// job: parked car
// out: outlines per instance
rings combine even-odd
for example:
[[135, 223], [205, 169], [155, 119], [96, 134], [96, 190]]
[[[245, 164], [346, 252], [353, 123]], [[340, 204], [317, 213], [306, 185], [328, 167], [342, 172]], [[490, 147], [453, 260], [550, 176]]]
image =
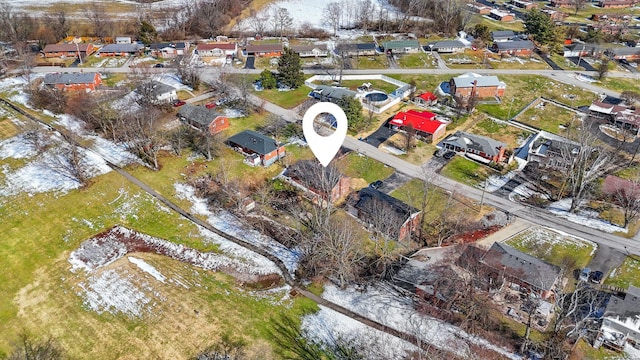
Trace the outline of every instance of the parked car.
[[456, 153], [453, 151], [448, 151], [450, 152], [446, 152], [443, 156], [443, 158], [448, 160], [453, 158], [454, 156], [455, 158]]
[[179, 107], [182, 106], [186, 104], [186, 102], [182, 100], [177, 100], [173, 102], [173, 106], [175, 107]]
[[601, 283], [604, 277], [604, 273], [601, 271], [595, 271], [591, 273], [590, 280], [592, 283], [596, 283], [597, 284]]
[[205, 107], [208, 109], [212, 109], [216, 107], [218, 105], [214, 102], [210, 102], [206, 104], [205, 103]]
[[584, 268], [581, 272], [578, 279], [579, 281], [583, 281], [585, 282], [589, 281], [590, 273], [591, 275], [591, 270], [588, 268]]
[[373, 182], [372, 182], [369, 186], [374, 189], [378, 189], [383, 185], [383, 181], [381, 180], [377, 180]]
[[160, 63], [156, 64], [155, 63], [154, 68], [164, 68], [164, 65]]
[[619, 62], [625, 65], [629, 65], [630, 64], [628, 60], [624, 59], [620, 59]]

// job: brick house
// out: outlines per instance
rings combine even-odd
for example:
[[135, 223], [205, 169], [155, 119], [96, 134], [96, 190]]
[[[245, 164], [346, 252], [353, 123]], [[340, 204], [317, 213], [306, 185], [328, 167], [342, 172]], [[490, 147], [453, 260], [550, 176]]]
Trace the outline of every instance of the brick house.
[[97, 56], [104, 57], [129, 56], [138, 55], [143, 48], [143, 46], [134, 42], [130, 44], [109, 44], [105, 46], [98, 51]]
[[597, 5], [602, 8], [627, 8], [635, 6], [638, 2], [638, 0], [602, 0], [598, 1]]
[[492, 9], [488, 15], [490, 18], [503, 22], [508, 22], [513, 21], [515, 20], [515, 16], [513, 13], [502, 11], [496, 9]]
[[202, 57], [233, 57], [237, 56], [238, 47], [237, 43], [203, 43], [197, 45], [194, 53]]
[[473, 73], [466, 73], [451, 79], [449, 83], [449, 90], [451, 95], [466, 98], [472, 97], [484, 98], [497, 97], [499, 98], [504, 96], [506, 85], [505, 83], [500, 81], [497, 76], [484, 76]]
[[405, 131], [409, 128], [415, 129], [417, 136], [430, 143], [433, 143], [445, 135], [447, 124], [436, 119], [436, 114], [426, 111], [407, 110], [407, 111], [398, 112], [389, 123], [390, 127], [400, 130]]
[[534, 3], [526, 1], [518, 0], [511, 0], [508, 2], [516, 7], [526, 10], [528, 10], [532, 9], [537, 6]]
[[227, 139], [228, 144], [237, 151], [242, 153], [245, 157], [245, 162], [250, 165], [255, 166], [261, 165], [266, 167], [272, 164], [286, 155], [285, 149], [282, 144], [271, 138], [251, 130], [245, 130]]
[[562, 21], [569, 16], [569, 15], [563, 12], [550, 9], [542, 9], [541, 12], [547, 14], [553, 22], [554, 21]]
[[437, 147], [448, 150], [466, 154], [473, 158], [480, 160], [499, 162], [503, 161], [505, 157], [506, 144], [487, 137], [459, 131], [455, 133], [450, 135], [438, 144]]
[[369, 187], [365, 187], [356, 193], [352, 194], [347, 202], [347, 212], [362, 221], [368, 229], [378, 233], [383, 232], [385, 236], [400, 241], [409, 240], [413, 232], [419, 229], [422, 214], [419, 210], [399, 200], [376, 189]]
[[46, 45], [42, 52], [43, 52], [45, 58], [69, 57], [73, 57], [77, 58], [79, 54], [83, 60], [87, 56], [93, 54], [96, 50], [93, 44], [78, 44], [73, 43], [69, 44], [50, 44]]
[[640, 47], [622, 47], [620, 48], [616, 48], [608, 49], [605, 51], [607, 55], [610, 55], [614, 59], [618, 60], [622, 59], [631, 60], [640, 60]]
[[246, 55], [250, 56], [267, 57], [277, 57], [281, 56], [283, 51], [283, 46], [281, 42], [276, 44], [251, 44], [247, 45], [245, 51]]
[[491, 7], [487, 6], [484, 5], [479, 3], [474, 2], [467, 4], [467, 5], [470, 11], [477, 13], [481, 15], [488, 15], [491, 11]]
[[533, 42], [529, 40], [517, 40], [515, 41], [507, 41], [495, 42], [492, 47], [493, 51], [500, 55], [510, 55], [515, 56], [528, 57], [532, 56], [535, 46]]
[[286, 168], [281, 177], [287, 182], [304, 191], [305, 195], [315, 203], [322, 202], [328, 202], [333, 203], [347, 196], [350, 190], [350, 179], [342, 174], [332, 165], [325, 167], [314, 160], [301, 160]]
[[572, 0], [550, 0], [549, 4], [551, 7], [564, 8], [570, 8], [575, 6], [575, 2]]
[[50, 73], [45, 75], [43, 83], [47, 86], [54, 87], [61, 90], [78, 91], [84, 90], [85, 91], [93, 91], [102, 84], [101, 76], [98, 72], [92, 73], [88, 72], [86, 73]]
[[229, 119], [225, 116], [219, 113], [213, 109], [209, 109], [203, 106], [198, 106], [187, 104], [181, 107], [177, 114], [178, 118], [182, 121], [200, 130], [208, 130], [211, 135], [214, 135], [228, 128], [230, 124]]

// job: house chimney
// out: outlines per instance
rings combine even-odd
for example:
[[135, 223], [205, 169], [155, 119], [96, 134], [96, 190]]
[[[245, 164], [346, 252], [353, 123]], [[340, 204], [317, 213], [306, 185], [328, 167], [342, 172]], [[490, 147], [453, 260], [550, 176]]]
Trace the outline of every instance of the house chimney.
[[473, 82], [472, 93], [471, 91], [471, 96], [476, 96], [477, 84], [477, 80], [474, 80]]

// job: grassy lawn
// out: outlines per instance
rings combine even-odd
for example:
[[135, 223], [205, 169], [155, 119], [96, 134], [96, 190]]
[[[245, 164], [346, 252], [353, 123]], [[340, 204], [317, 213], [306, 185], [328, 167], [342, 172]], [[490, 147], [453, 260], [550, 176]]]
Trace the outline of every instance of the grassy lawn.
[[596, 349], [590, 344], [583, 339], [581, 339], [576, 346], [569, 358], [569, 360], [623, 360], [628, 358], [612, 350], [608, 350], [607, 348], [603, 347]]
[[358, 87], [363, 85], [363, 83], [370, 83], [373, 89], [382, 91], [388, 94], [396, 90], [398, 86], [382, 80], [344, 80], [341, 82], [341, 86], [346, 87], [352, 90], [357, 90]]
[[353, 152], [351, 152], [337, 162], [337, 167], [347, 176], [353, 178], [363, 178], [368, 184], [376, 180], [388, 178], [394, 171], [393, 168], [389, 167], [378, 161], [363, 155]]
[[550, 66], [537, 55], [533, 54], [530, 58], [507, 57], [501, 60], [495, 61], [488, 61], [492, 68], [497, 69], [516, 69], [539, 70], [551, 70]]
[[505, 123], [500, 123], [487, 118], [475, 124], [468, 132], [489, 137], [507, 144], [508, 149], [517, 147], [519, 143], [519, 139], [525, 139], [531, 134], [513, 126], [511, 126]]
[[564, 264], [573, 263], [572, 268], [584, 268], [589, 262], [595, 249], [593, 245], [573, 237], [561, 234], [548, 229], [535, 227], [517, 235], [506, 241], [507, 244], [523, 252], [552, 264], [562, 267]]
[[565, 58], [563, 55], [554, 53], [550, 55], [551, 60], [557, 65], [563, 69], [566, 70], [584, 70], [584, 68], [580, 66], [578, 66], [571, 61]]
[[304, 85], [294, 90], [288, 91], [279, 91], [276, 89], [266, 89], [262, 91], [254, 91], [253, 93], [257, 96], [267, 101], [271, 102], [284, 108], [290, 109], [300, 104], [306, 100], [308, 96], [308, 94], [311, 90]]
[[117, 85], [122, 82], [126, 82], [129, 78], [127, 74], [121, 73], [107, 73], [106, 76], [104, 74], [102, 80], [104, 85], [111, 87], [115, 87]]
[[4, 103], [0, 107], [0, 140], [8, 139], [18, 134], [20, 131], [16, 124], [11, 119], [18, 119], [22, 118], [22, 115], [18, 114], [12, 109], [8, 108]]
[[366, 56], [352, 57], [350, 60], [353, 69], [385, 69], [389, 67], [389, 65], [387, 57], [383, 55], [378, 55], [374, 56]]
[[640, 288], [640, 260], [636, 257], [627, 257], [623, 263], [619, 268], [613, 270], [609, 277], [605, 282], [606, 285], [627, 289], [629, 285], [633, 285]]
[[[477, 68], [478, 66], [483, 67], [483, 62], [485, 53], [481, 50], [474, 51], [470, 49], [465, 49], [464, 52], [459, 53], [445, 54], [441, 54], [440, 56], [447, 65], [456, 68], [461, 68], [470, 67]], [[489, 53], [486, 54], [489, 56]]]
[[518, 32], [523, 32], [524, 28], [523, 22], [519, 21], [507, 22], [503, 22], [490, 19], [484, 16], [478, 15], [474, 17], [479, 20], [479, 22], [487, 26], [490, 31], [499, 30], [512, 30]]
[[273, 58], [267, 57], [255, 57], [254, 67], [257, 69], [263, 69], [267, 68], [273, 70], [277, 69], [277, 64], [271, 64], [271, 59]]
[[427, 53], [419, 52], [418, 53], [401, 55], [398, 60], [398, 63], [401, 68], [437, 68], [437, 63], [436, 58]]
[[633, 91], [640, 94], [640, 86], [637, 80], [626, 78], [611, 77], [607, 77], [602, 80], [597, 82], [598, 86], [600, 86], [612, 90], [619, 92], [628, 91]]
[[475, 186], [479, 184], [494, 172], [490, 168], [468, 159], [463, 156], [455, 156], [442, 168], [441, 173], [443, 175], [458, 182], [466, 184], [466, 185]]
[[566, 109], [547, 102], [539, 103], [545, 106], [533, 106], [516, 118], [517, 121], [536, 127], [555, 134], [560, 134], [566, 131], [560, 127], [570, 124], [574, 118], [575, 113]]
[[[594, 93], [577, 87], [552, 80], [543, 76], [529, 75], [516, 75], [514, 76], [502, 76], [498, 78], [507, 84], [505, 95], [501, 104], [479, 104], [476, 108], [500, 119], [506, 119], [509, 114], [513, 116], [516, 114], [534, 99], [541, 96], [553, 99], [568, 105], [572, 105], [575, 107], [586, 105], [590, 105], [596, 96]], [[574, 100], [568, 100], [566, 94], [574, 95]]]
[[416, 81], [416, 93], [418, 94], [425, 91], [433, 92], [443, 81], [448, 81], [453, 76], [449, 74], [435, 75], [408, 75], [392, 74], [388, 76], [402, 81], [406, 83], [410, 83], [412, 79]]
[[[395, 155], [398, 157], [413, 164], [419, 165], [423, 164], [431, 158], [437, 149], [435, 144], [430, 144], [418, 139], [414, 139], [414, 146], [408, 153], [400, 155]], [[384, 142], [381, 148], [386, 146], [404, 151], [406, 146], [406, 139], [404, 133], [397, 133]]]

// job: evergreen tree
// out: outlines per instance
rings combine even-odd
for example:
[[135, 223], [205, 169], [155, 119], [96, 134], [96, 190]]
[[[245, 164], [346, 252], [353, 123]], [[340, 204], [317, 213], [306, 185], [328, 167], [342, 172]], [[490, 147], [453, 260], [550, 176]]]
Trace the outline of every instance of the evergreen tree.
[[348, 128], [353, 131], [359, 131], [363, 129], [366, 125], [365, 118], [362, 112], [363, 107], [359, 100], [358, 100], [353, 97], [343, 97], [338, 104], [344, 111], [348, 121]]
[[260, 77], [261, 84], [264, 89], [272, 89], [276, 87], [277, 83], [276, 78], [270, 70], [266, 69], [261, 72]]
[[291, 88], [297, 88], [303, 84], [304, 84], [304, 76], [302, 69], [301, 60], [299, 54], [295, 53], [291, 48], [286, 47], [278, 62], [278, 69], [280, 81], [285, 85]]
[[146, 45], [150, 45], [148, 44], [154, 43], [157, 37], [157, 31], [153, 25], [143, 19], [140, 24], [139, 35], [138, 33], [139, 40], [143, 42]]
[[547, 45], [552, 43], [556, 40], [555, 25], [551, 19], [547, 14], [543, 13], [535, 9], [529, 12], [524, 23], [525, 31], [527, 34], [531, 35], [533, 39], [541, 44]]

